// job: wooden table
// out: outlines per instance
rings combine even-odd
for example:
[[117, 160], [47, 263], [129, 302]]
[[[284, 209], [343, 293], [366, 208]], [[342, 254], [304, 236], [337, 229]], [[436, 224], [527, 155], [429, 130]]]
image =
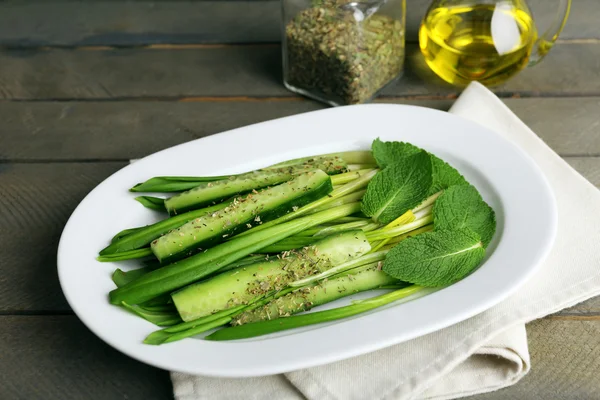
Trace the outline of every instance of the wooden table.
[[[89, 332], [73, 314], [59, 289], [56, 270], [56, 250], [61, 230], [78, 202], [97, 184], [132, 160], [167, 147], [243, 125], [322, 108], [320, 104], [293, 95], [282, 87], [279, 38], [279, 2], [269, 1], [185, 1], [89, 1], [81, 2], [40, 1], [0, 2], [0, 150], [0, 357], [0, 399], [169, 399], [172, 395], [168, 373], [136, 362], [109, 347]], [[600, 30], [600, 3], [596, 0], [575, 0], [571, 18], [558, 44], [542, 63], [495, 90], [507, 105], [575, 168], [595, 184], [600, 184]], [[479, 399], [600, 399], [600, 297], [527, 325], [533, 369], [519, 384]], [[415, 43], [416, 31], [428, 1], [409, 0], [407, 21], [408, 55], [406, 76], [376, 101], [447, 109], [459, 92], [418, 71], [421, 63]], [[539, 22], [547, 23], [553, 13], [546, 1], [529, 1]]]

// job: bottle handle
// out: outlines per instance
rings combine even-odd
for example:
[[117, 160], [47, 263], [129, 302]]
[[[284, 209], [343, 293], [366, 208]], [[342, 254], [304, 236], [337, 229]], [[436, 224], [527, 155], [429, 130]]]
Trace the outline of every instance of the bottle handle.
[[557, 14], [551, 26], [537, 39], [529, 60], [528, 66], [532, 66], [536, 64], [546, 56], [553, 46], [559, 35], [563, 29], [569, 16], [572, 0], [560, 0]]

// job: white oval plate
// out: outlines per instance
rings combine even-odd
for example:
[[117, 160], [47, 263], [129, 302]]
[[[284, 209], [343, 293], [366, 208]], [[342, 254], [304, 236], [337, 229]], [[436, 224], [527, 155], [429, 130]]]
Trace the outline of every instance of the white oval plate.
[[[497, 134], [478, 125], [447, 113], [420, 107], [393, 105], [362, 105], [329, 109], [257, 124], [186, 143], [151, 155], [119, 171], [99, 185], [77, 207], [64, 229], [58, 249], [58, 269], [61, 286], [70, 305], [86, 326], [107, 343], [131, 357], [160, 368], [188, 373], [224, 377], [246, 377], [280, 373], [332, 362], [373, 351], [423, 335], [469, 318], [493, 306], [511, 294], [532, 275], [548, 253], [555, 237], [557, 220], [555, 201], [545, 177], [531, 159], [521, 150]], [[297, 157], [347, 150], [368, 149], [373, 139], [408, 141], [436, 154], [456, 167], [481, 193], [497, 214], [497, 232], [488, 250], [488, 257], [479, 269], [458, 283], [413, 301], [393, 305], [348, 319], [243, 341], [215, 342], [194, 338], [160, 346], [143, 345], [143, 340], [156, 326], [108, 303], [107, 293], [115, 287], [110, 277], [115, 267], [127, 268], [135, 264], [96, 262], [95, 257], [115, 233], [126, 228], [154, 222], [157, 216], [133, 200], [134, 194], [127, 192], [131, 185], [157, 175], [220, 175], [250, 170]], [[343, 299], [328, 307], [344, 305], [361, 295]]]

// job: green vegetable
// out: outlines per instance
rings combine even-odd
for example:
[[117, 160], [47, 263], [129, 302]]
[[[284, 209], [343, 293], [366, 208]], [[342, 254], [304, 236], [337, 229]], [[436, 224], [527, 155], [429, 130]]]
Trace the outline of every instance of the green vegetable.
[[[240, 339], [347, 317], [390, 303], [416, 293], [427, 294], [426, 287], [437, 288], [452, 284], [470, 274], [481, 262], [495, 231], [495, 213], [457, 170], [437, 157], [409, 143], [377, 141], [372, 142], [372, 152], [346, 152], [291, 160], [259, 170], [228, 177], [156, 177], [134, 187], [132, 191], [188, 191], [165, 200], [144, 196], [137, 199], [153, 209], [165, 205], [171, 215], [192, 210], [148, 226], [123, 230], [113, 237], [110, 245], [100, 253], [99, 261], [115, 261], [149, 256], [153, 249], [158, 259], [143, 262], [144, 268], [127, 272], [117, 269], [112, 276], [117, 288], [110, 292], [110, 303], [123, 307], [149, 321], [167, 327], [148, 336], [144, 343], [157, 344], [172, 342], [230, 324], [241, 325], [214, 332], [207, 339], [218, 340]], [[405, 282], [414, 285], [372, 299], [355, 302], [347, 307], [295, 316], [291, 315], [357, 292], [383, 287], [396, 289]], [[194, 254], [166, 266], [159, 263]], [[212, 205], [204, 209], [195, 209], [203, 205]]]
[[170, 215], [174, 215], [213, 204], [229, 197], [243, 193], [288, 181], [292, 179], [294, 175], [292, 168], [284, 169], [261, 171], [256, 171], [231, 177], [225, 180], [201, 183], [197, 186], [187, 191], [164, 200], [165, 206]]
[[372, 152], [378, 166], [382, 169], [397, 162], [403, 158], [417, 154], [423, 150], [407, 142], [384, 142], [377, 138], [372, 143]]
[[137, 196], [139, 197], [135, 197], [135, 200], [141, 203], [144, 207], [155, 210], [160, 211], [166, 211], [163, 198], [148, 196]]
[[260, 250], [263, 253], [279, 253], [285, 251], [297, 249], [304, 247], [309, 246], [315, 243], [319, 239], [311, 236], [301, 236], [295, 235], [290, 237], [285, 238], [275, 243], [265, 247]]
[[312, 274], [319, 273], [352, 259], [360, 256], [370, 250], [370, 245], [361, 231], [353, 231], [325, 238], [319, 241], [313, 246], [298, 251], [286, 252], [276, 258], [223, 273], [211, 279], [188, 286], [172, 294], [172, 298], [182, 319], [188, 321], [241, 304], [248, 304], [252, 299], [266, 295], [273, 291], [281, 290], [294, 280], [303, 278]]
[[212, 182], [220, 180], [229, 179], [230, 176], [195, 177], [193, 177], [161, 176], [163, 177], [154, 177], [142, 183], [138, 183], [129, 190], [132, 192], [176, 192], [188, 190], [197, 186], [203, 182]]
[[396, 301], [414, 294], [424, 289], [416, 284], [402, 289], [343, 307], [323, 311], [315, 312], [278, 319], [247, 324], [219, 330], [204, 338], [217, 341], [228, 340], [233, 340], [253, 337], [314, 324], [342, 319], [368, 311]]
[[[131, 188], [130, 191], [135, 192], [182, 192], [196, 187], [204, 183], [214, 182], [224, 180], [234, 180], [239, 177], [244, 175], [260, 173], [269, 170], [281, 170], [285, 167], [291, 167], [290, 171], [294, 174], [299, 174], [310, 170], [319, 169], [323, 170], [331, 175], [345, 172], [347, 168], [346, 162], [337, 154], [328, 155], [292, 160], [249, 173], [225, 176], [200, 177], [186, 176], [165, 176], [152, 178]], [[347, 153], [351, 157], [353, 152]]]
[[163, 310], [157, 311], [151, 310], [141, 306], [134, 305], [130, 305], [124, 302], [123, 301], [122, 306], [137, 315], [159, 326], [169, 326], [177, 324], [181, 322], [181, 319], [175, 310], [171, 306], [171, 310]]
[[211, 214], [227, 207], [232, 202], [225, 202], [213, 206], [191, 211], [186, 213], [171, 217], [166, 219], [144, 227], [130, 229], [121, 232], [118, 235], [126, 234], [117, 240], [113, 240], [111, 244], [101, 251], [99, 255], [108, 255], [137, 249], [148, 246], [154, 240], [174, 229], [179, 227], [190, 221], [203, 216], [207, 214]]
[[447, 163], [435, 156], [430, 154], [432, 169], [432, 184], [428, 192], [428, 196], [432, 195], [440, 191], [455, 185], [461, 185], [468, 184], [462, 175], [454, 168]]
[[400, 280], [423, 286], [432, 287], [446, 286], [463, 278], [478, 266], [484, 257], [485, 251], [479, 235], [467, 228], [463, 229], [427, 232], [404, 240], [391, 249], [388, 253], [382, 269], [390, 275]]
[[250, 254], [255, 253], [268, 246], [311, 227], [345, 216], [350, 215], [360, 210], [360, 203], [352, 203], [274, 226], [246, 236], [239, 236], [228, 242], [222, 243], [207, 250], [178, 262], [163, 267], [151, 272], [124, 286], [111, 291], [109, 296], [111, 304], [120, 304], [124, 301], [130, 304], [138, 304], [162, 294], [171, 292], [207, 276]]
[[138, 227], [134, 228], [131, 228], [125, 229], [119, 232], [115, 235], [114, 235], [110, 242], [113, 243], [124, 238], [126, 236], [137, 231], [144, 229], [146, 227]]
[[417, 205], [426, 197], [432, 182], [431, 162], [428, 153], [420, 152], [404, 158], [386, 168], [375, 176], [369, 184], [362, 202], [362, 212], [380, 223], [387, 224]]
[[99, 255], [97, 258], [98, 261], [103, 262], [111, 262], [143, 258], [152, 256], [153, 254], [149, 247], [143, 248], [116, 253], [103, 255]]
[[120, 269], [117, 269], [113, 272], [112, 279], [116, 286], [119, 287], [125, 286], [128, 283], [144, 275], [149, 272], [151, 272], [149, 268], [143, 267], [145, 268], [140, 268], [133, 270], [125, 272]]
[[334, 174], [331, 178], [333, 185], [340, 185], [345, 184], [359, 178], [372, 171], [375, 168], [366, 168], [335, 175]]
[[151, 244], [151, 248], [155, 256], [162, 262], [170, 260], [182, 255], [190, 253], [220, 241], [227, 237], [248, 229], [255, 225], [278, 217], [325, 196], [333, 190], [330, 178], [326, 173], [320, 170], [316, 170], [298, 175], [288, 182], [267, 188], [236, 199], [226, 207], [210, 214], [205, 214], [193, 219], [176, 229], [155, 240]]
[[[305, 215], [313, 213], [317, 213], [316, 210], [323, 210], [323, 211], [334, 208], [334, 202], [350, 194], [362, 189], [367, 186], [371, 179], [376, 175], [378, 170], [374, 170], [355, 180], [334, 189], [329, 195], [302, 207], [295, 211], [285, 215], [277, 219], [263, 224], [259, 226], [255, 226], [251, 231], [244, 232], [238, 235], [239, 237], [260, 231], [268, 228], [299, 217]], [[343, 204], [352, 204], [344, 202]]]
[[389, 228], [385, 227], [377, 230], [368, 232], [367, 235], [368, 239], [372, 242], [373, 241], [385, 239], [390, 239], [399, 236], [430, 224], [433, 222], [433, 217], [431, 214], [424, 217], [405, 224]]
[[313, 307], [334, 301], [349, 295], [379, 288], [388, 285], [397, 284], [398, 281], [375, 267], [369, 267], [349, 274], [321, 282], [317, 285], [304, 287], [286, 295], [278, 298], [259, 308], [244, 312], [234, 318], [232, 325], [239, 325], [267, 320], [271, 320], [309, 310]]
[[[384, 142], [377, 138], [372, 144], [373, 155], [376, 160], [379, 167], [383, 169], [396, 163], [407, 157], [417, 154], [421, 149], [409, 143], [403, 142]], [[455, 185], [461, 185], [467, 183], [463, 176], [454, 168], [434, 155], [429, 153], [432, 167], [432, 184], [427, 195], [431, 195], [449, 187]]]
[[495, 218], [495, 214], [492, 208], [484, 202], [478, 191], [472, 185], [462, 185], [448, 188], [436, 201], [433, 207], [434, 224], [435, 230], [456, 230], [464, 228], [469, 228], [480, 236], [485, 248], [489, 244], [494, 234], [496, 225]]
[[315, 275], [300, 279], [290, 283], [289, 286], [294, 287], [302, 287], [331, 277], [335, 275], [342, 274], [349, 272], [368, 264], [378, 263], [384, 260], [387, 252], [383, 251], [381, 252], [371, 252], [360, 257], [352, 259], [320, 273]]
[[[366, 190], [359, 190], [354, 192], [353, 192], [340, 197], [339, 196], [335, 199], [327, 202], [327, 203], [317, 207], [312, 207], [314, 208], [307, 213], [309, 214], [314, 213], [326, 210], [333, 207], [358, 201], [360, 201], [365, 194]], [[334, 196], [336, 189], [334, 191], [330, 196]], [[352, 217], [345, 217], [348, 218], [354, 218]]]

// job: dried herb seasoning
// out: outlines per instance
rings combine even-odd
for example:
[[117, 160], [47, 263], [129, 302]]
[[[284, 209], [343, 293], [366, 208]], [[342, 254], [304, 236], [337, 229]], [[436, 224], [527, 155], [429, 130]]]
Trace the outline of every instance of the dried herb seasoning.
[[388, 16], [375, 13], [366, 17], [355, 8], [356, 2], [351, 3], [346, 0], [329, 0], [300, 12], [286, 25], [285, 34], [286, 38], [285, 57], [285, 82], [291, 89], [325, 101], [331, 104], [353, 104], [365, 102], [374, 97], [378, 91], [402, 72], [404, 60], [404, 28], [401, 22]]

